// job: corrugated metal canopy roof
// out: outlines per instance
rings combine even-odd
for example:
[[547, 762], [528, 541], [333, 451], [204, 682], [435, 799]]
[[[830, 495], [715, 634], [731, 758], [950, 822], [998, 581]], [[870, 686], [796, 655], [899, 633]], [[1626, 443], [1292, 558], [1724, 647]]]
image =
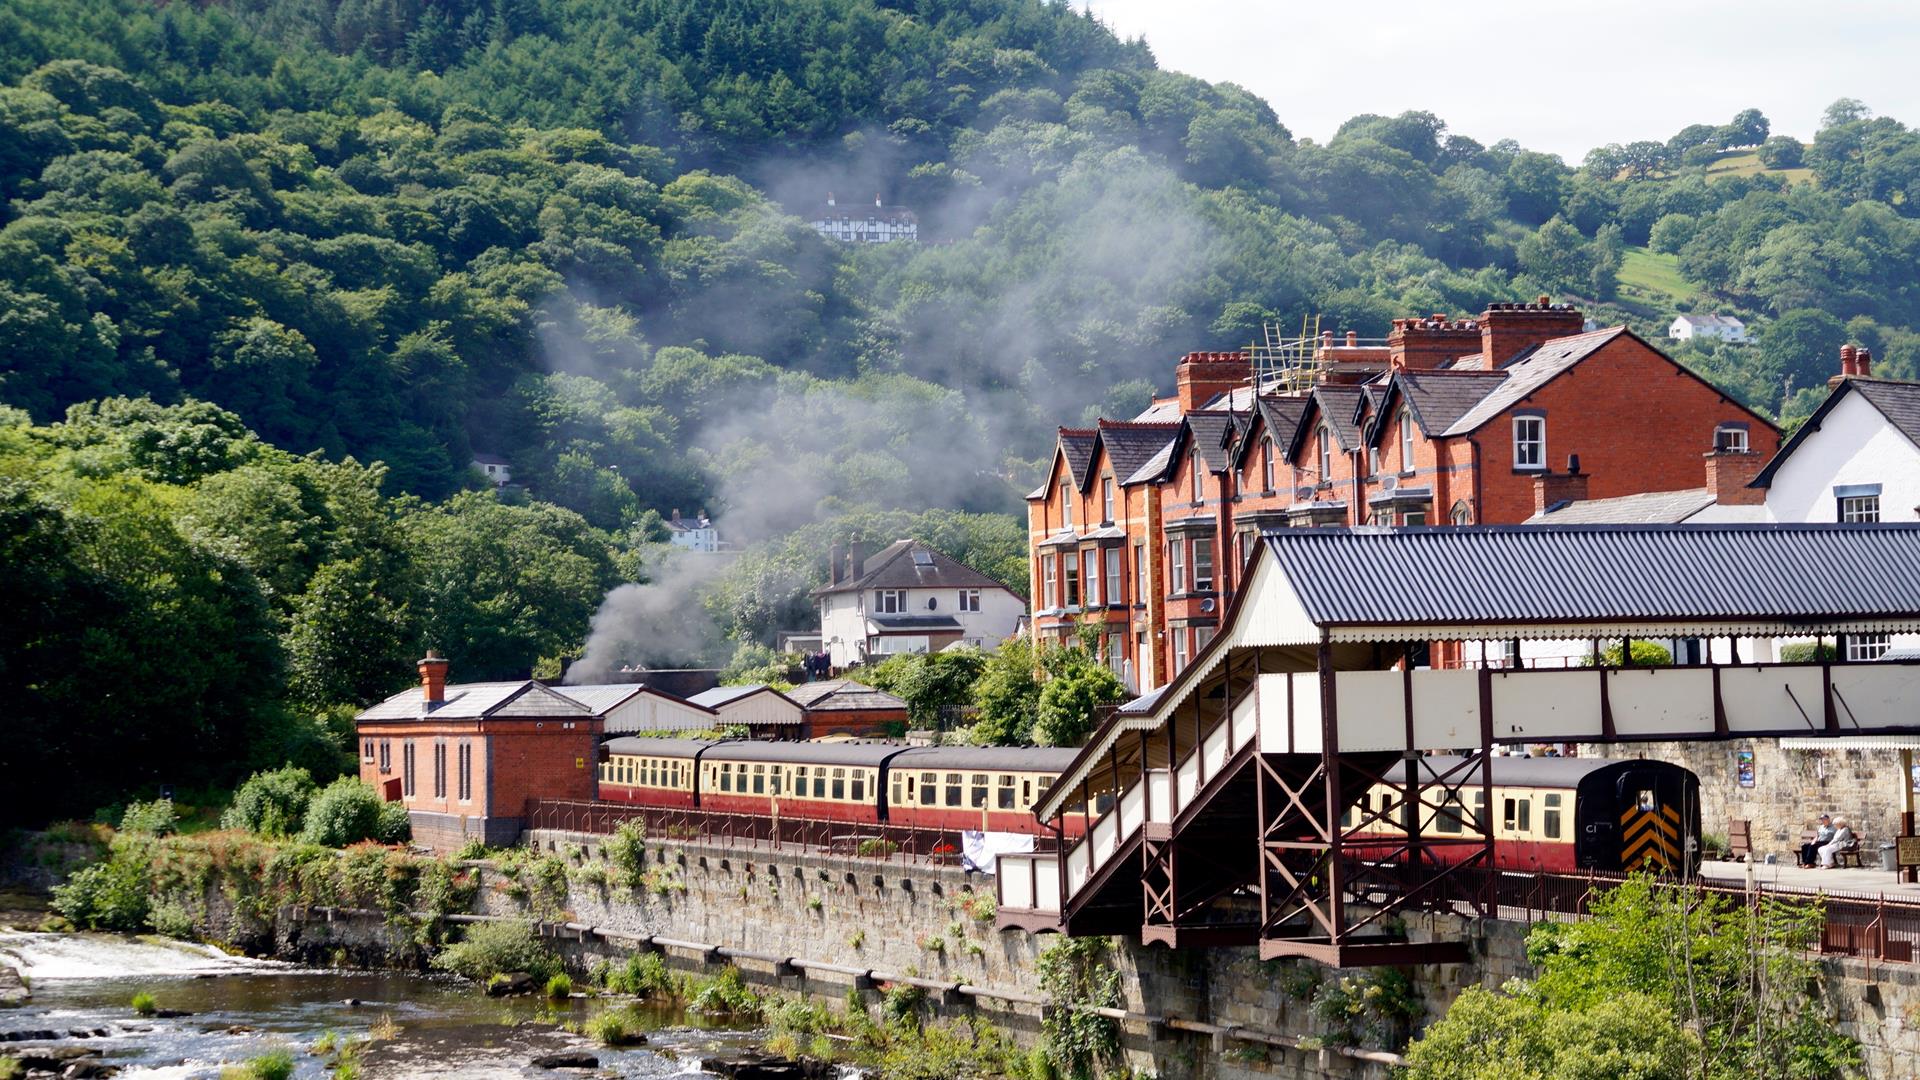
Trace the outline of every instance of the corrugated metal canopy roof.
[[1920, 524], [1821, 524], [1813, 525], [1659, 525], [1544, 528], [1517, 526], [1447, 527], [1424, 529], [1284, 529], [1263, 533], [1264, 540], [1311, 622], [1321, 627], [1540, 624], [1768, 620], [1799, 624], [1866, 619], [1911, 619], [1920, 615]]

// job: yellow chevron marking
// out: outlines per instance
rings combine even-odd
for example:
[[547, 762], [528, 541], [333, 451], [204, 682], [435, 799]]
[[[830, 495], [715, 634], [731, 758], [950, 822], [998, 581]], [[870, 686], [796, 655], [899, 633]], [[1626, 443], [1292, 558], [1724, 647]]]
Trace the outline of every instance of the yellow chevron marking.
[[1670, 841], [1676, 841], [1678, 837], [1678, 829], [1664, 820], [1647, 815], [1627, 825], [1623, 830], [1623, 836], [1629, 839], [1642, 832], [1656, 832]]
[[1672, 846], [1654, 833], [1646, 833], [1641, 839], [1626, 846], [1622, 855], [1622, 864], [1624, 868], [1631, 868], [1643, 861], [1656, 863], [1663, 866], [1671, 866], [1675, 858], [1675, 852]]

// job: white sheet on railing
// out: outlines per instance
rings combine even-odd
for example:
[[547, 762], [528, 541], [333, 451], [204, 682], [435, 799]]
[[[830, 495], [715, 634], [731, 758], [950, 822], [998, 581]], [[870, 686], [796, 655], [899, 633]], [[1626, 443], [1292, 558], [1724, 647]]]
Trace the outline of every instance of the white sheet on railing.
[[1030, 834], [973, 831], [962, 831], [962, 865], [964, 869], [970, 869], [989, 874], [994, 874], [998, 855], [1030, 853], [1034, 850], [1035, 837]]

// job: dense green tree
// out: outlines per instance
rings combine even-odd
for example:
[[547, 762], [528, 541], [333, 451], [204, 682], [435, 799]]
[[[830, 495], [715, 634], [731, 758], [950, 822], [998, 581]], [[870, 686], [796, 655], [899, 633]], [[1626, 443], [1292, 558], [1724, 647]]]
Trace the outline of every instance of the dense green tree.
[[1104, 710], [1126, 699], [1125, 688], [1109, 669], [1088, 659], [1083, 659], [1055, 673], [1041, 686], [1036, 707], [1033, 740], [1041, 746], [1079, 746], [1104, 718]]

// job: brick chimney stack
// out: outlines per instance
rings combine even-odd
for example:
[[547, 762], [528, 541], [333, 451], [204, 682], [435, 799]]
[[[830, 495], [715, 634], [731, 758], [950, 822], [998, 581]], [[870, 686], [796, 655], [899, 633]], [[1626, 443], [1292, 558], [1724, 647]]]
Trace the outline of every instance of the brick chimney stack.
[[1252, 375], [1250, 361], [1244, 352], [1198, 352], [1186, 354], [1178, 363], [1176, 369], [1176, 389], [1181, 415], [1196, 411], [1217, 395], [1231, 391], [1247, 383]]
[[843, 579], [845, 552], [843, 547], [839, 543], [830, 545], [828, 556], [829, 568], [829, 585], [838, 585]]
[[1535, 514], [1544, 513], [1547, 508], [1560, 503], [1585, 501], [1588, 496], [1589, 475], [1580, 472], [1578, 455], [1569, 455], [1567, 473], [1557, 474], [1546, 472], [1534, 477]]
[[1747, 506], [1764, 504], [1767, 490], [1749, 486], [1765, 464], [1764, 455], [1751, 451], [1737, 451], [1717, 449], [1704, 454], [1706, 470], [1706, 487], [1717, 504]]
[[418, 670], [423, 690], [423, 704], [429, 708], [445, 703], [445, 690], [449, 661], [439, 656], [436, 650], [429, 649], [425, 657], [418, 661]]
[[1426, 319], [1411, 318], [1394, 320], [1388, 339], [1389, 361], [1393, 369], [1428, 370], [1441, 367], [1461, 357], [1480, 351], [1481, 335], [1479, 324], [1470, 319], [1454, 320], [1444, 314], [1435, 314]]
[[1533, 304], [1520, 303], [1490, 304], [1480, 317], [1481, 336], [1480, 347], [1487, 370], [1495, 370], [1507, 364], [1524, 351], [1528, 351], [1552, 339], [1582, 333], [1585, 324], [1582, 312], [1571, 305], [1553, 305], [1549, 297], [1543, 295]]
[[845, 580], [849, 582], [859, 579], [864, 574], [865, 552], [864, 544], [858, 540], [849, 544], [846, 558], [847, 564], [847, 572]]
[[1839, 351], [1840, 369], [1839, 374], [1830, 377], [1827, 383], [1829, 390], [1836, 388], [1844, 379], [1851, 377], [1871, 377], [1872, 352], [1868, 347], [1846, 344], [1841, 346]]

